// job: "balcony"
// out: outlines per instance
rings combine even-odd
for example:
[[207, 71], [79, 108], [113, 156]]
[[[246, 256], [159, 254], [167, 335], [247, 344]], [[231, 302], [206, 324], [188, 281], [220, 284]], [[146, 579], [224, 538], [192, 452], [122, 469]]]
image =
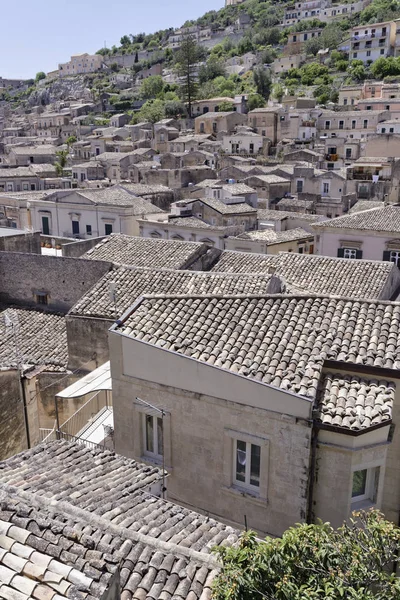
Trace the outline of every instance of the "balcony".
[[348, 169], [348, 179], [352, 180], [365, 181], [373, 181], [373, 177], [379, 177], [378, 183], [384, 181], [389, 181], [392, 179], [388, 176], [384, 176], [376, 172], [372, 173], [373, 172], [365, 172], [356, 170], [352, 170]]

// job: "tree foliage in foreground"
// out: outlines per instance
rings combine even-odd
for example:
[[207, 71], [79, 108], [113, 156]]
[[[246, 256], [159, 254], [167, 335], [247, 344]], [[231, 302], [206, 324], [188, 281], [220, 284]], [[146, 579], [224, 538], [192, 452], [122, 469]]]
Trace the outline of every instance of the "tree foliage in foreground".
[[220, 547], [216, 549], [223, 562], [223, 568], [215, 583], [214, 600], [400, 600], [400, 581], [393, 573], [393, 565], [399, 561], [397, 554], [400, 542], [400, 529], [384, 519], [383, 515], [377, 511], [354, 513], [353, 519], [335, 531], [329, 523], [314, 525], [299, 525], [286, 531], [281, 539], [269, 539], [258, 543], [255, 532], [247, 532], [242, 535], [237, 547], [231, 548]]

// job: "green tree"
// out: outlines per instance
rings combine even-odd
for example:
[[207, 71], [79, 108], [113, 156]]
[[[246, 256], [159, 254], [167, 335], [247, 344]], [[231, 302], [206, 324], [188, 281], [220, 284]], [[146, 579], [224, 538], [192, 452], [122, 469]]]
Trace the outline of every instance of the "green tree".
[[225, 77], [226, 73], [223, 61], [219, 60], [215, 55], [211, 55], [207, 62], [199, 67], [199, 83], [201, 84], [207, 81], [215, 79], [217, 77], [221, 76]]
[[257, 67], [253, 72], [253, 77], [257, 92], [259, 95], [266, 99], [268, 99], [270, 95], [271, 91], [272, 83], [271, 78], [269, 74], [266, 70], [261, 67]]
[[381, 57], [374, 61], [370, 68], [372, 74], [374, 78], [381, 79], [388, 76], [395, 76], [400, 74], [400, 62], [399, 57], [389, 57], [385, 58]]
[[77, 141], [77, 139], [75, 135], [71, 135], [66, 139], [66, 143], [68, 147], [69, 147]]
[[191, 117], [192, 111], [192, 103], [195, 97], [198, 83], [197, 66], [198, 63], [204, 54], [203, 50], [196, 42], [193, 36], [189, 35], [184, 35], [180, 48], [177, 52], [175, 58], [175, 68], [180, 81], [181, 93], [182, 99], [187, 103], [188, 109], [188, 113]]
[[155, 123], [165, 118], [166, 115], [165, 110], [165, 103], [160, 99], [153, 100], [148, 100], [138, 112], [133, 116], [132, 122], [138, 123], [141, 122], [148, 122]]
[[35, 81], [37, 83], [42, 80], [46, 78], [46, 74], [43, 72], [39, 72], [36, 74]]
[[234, 106], [233, 102], [229, 102], [227, 99], [226, 101], [222, 101], [219, 105], [219, 111], [222, 112], [232, 112], [234, 108]]
[[255, 93], [257, 94], [250, 94], [248, 97], [248, 110], [250, 111], [259, 108], [265, 107], [266, 103], [265, 99], [259, 94]]
[[[348, 65], [347, 72], [353, 81], [357, 82], [361, 82], [365, 79], [367, 75], [364, 64], [361, 60], [352, 60], [350, 64]], [[377, 62], [380, 60], [379, 58]]]
[[164, 85], [163, 78], [159, 75], [155, 75], [144, 79], [141, 85], [139, 93], [141, 98], [146, 99], [156, 98], [163, 91]]
[[377, 511], [356, 513], [353, 518], [335, 531], [329, 523], [314, 525], [299, 525], [286, 531], [281, 539], [268, 539], [264, 542], [257, 541], [255, 533], [249, 532], [242, 534], [239, 544], [232, 548], [221, 547], [217, 549], [223, 563], [222, 571], [215, 581], [214, 600], [398, 600], [400, 596], [400, 581], [393, 572], [392, 566], [399, 562], [398, 551], [400, 540], [400, 529], [384, 519], [383, 515]]
[[320, 78], [322, 83], [330, 83], [331, 79], [329, 76], [329, 71], [328, 67], [319, 63], [315, 62], [313, 63], [309, 63], [300, 68], [301, 80], [302, 85], [311, 85], [315, 84], [317, 78]]
[[131, 44], [131, 40], [129, 36], [127, 35], [123, 35], [120, 40], [120, 44], [122, 47], [129, 46]]
[[57, 174], [57, 175], [62, 176], [64, 168], [66, 167], [69, 151], [67, 150], [60, 150], [56, 152], [56, 155], [58, 159], [55, 163], [55, 167]]
[[182, 118], [187, 116], [187, 111], [185, 105], [179, 100], [170, 100], [165, 102], [165, 116], [168, 118]]
[[284, 94], [284, 89], [281, 83], [277, 83], [273, 86], [272, 93], [273, 97], [279, 102], [281, 102], [282, 99]]

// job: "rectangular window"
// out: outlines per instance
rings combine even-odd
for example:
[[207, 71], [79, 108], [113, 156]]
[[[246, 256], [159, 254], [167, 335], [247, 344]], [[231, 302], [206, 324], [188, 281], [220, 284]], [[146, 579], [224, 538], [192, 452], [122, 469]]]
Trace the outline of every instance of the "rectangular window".
[[154, 415], [145, 414], [143, 415], [144, 423], [144, 455], [160, 459], [163, 457], [163, 422], [162, 418]]
[[389, 133], [394, 133], [394, 128], [390, 128], [389, 131]]
[[92, 235], [92, 226], [90, 225], [86, 225], [86, 234], [88, 235]]
[[73, 220], [72, 223], [72, 232], [74, 235], [78, 235], [79, 233], [79, 221]]
[[356, 121], [354, 120], [352, 120], [351, 124], [351, 128], [354, 129], [356, 128]]
[[50, 235], [49, 218], [48, 216], [42, 216], [42, 233], [45, 235]]
[[356, 259], [357, 257], [357, 253], [356, 249], [348, 248], [343, 248], [343, 257], [349, 259]]
[[398, 267], [400, 264], [400, 251], [391, 251], [390, 254], [390, 261], [395, 263]]
[[352, 155], [352, 149], [350, 148], [346, 148], [345, 153], [346, 151], [346, 159], [350, 159]]
[[363, 128], [366, 129], [368, 128], [368, 121], [366, 118], [363, 122]]
[[112, 234], [112, 230], [113, 228], [112, 224], [105, 224], [105, 235], [110, 235]]
[[343, 104], [346, 105], [348, 104], [348, 99], [346, 98], [343, 99]]
[[35, 299], [37, 304], [42, 305], [47, 305], [48, 303], [48, 294], [44, 292], [37, 292], [35, 295]]
[[297, 193], [302, 193], [303, 191], [303, 181], [301, 180], [297, 180], [296, 185], [296, 189]]
[[329, 193], [329, 183], [324, 182], [323, 185], [323, 193], [325, 194]]
[[378, 501], [377, 500], [380, 472], [380, 467], [375, 467], [366, 469], [368, 468], [358, 470], [353, 472], [352, 487], [352, 502], [368, 501], [374, 504]]
[[325, 130], [329, 130], [330, 128], [330, 121], [325, 121]]
[[260, 465], [261, 447], [252, 443], [239, 440], [234, 440], [234, 482], [241, 487], [256, 488], [260, 488]]
[[344, 129], [344, 122], [345, 121], [341, 120], [339, 122], [339, 129]]

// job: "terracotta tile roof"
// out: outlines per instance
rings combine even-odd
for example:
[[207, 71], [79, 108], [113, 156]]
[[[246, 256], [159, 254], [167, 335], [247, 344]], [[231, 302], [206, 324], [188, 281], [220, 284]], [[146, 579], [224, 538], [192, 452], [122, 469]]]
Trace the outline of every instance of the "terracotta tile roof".
[[137, 197], [127, 191], [116, 186], [114, 187], [100, 189], [79, 191], [78, 194], [92, 201], [94, 204], [108, 206], [118, 206], [130, 208], [134, 215], [151, 214], [164, 212], [162, 210], [148, 201], [140, 197]]
[[122, 234], [112, 234], [103, 240], [93, 248], [83, 255], [82, 258], [87, 259], [108, 261], [127, 266], [179, 269], [183, 269], [200, 255], [206, 252], [208, 248], [204, 244], [192, 242], [184, 242], [169, 240], [162, 240], [129, 236]]
[[333, 228], [354, 229], [354, 230], [391, 232], [400, 233], [400, 206], [389, 205], [382, 208], [378, 208], [340, 217], [316, 224], [312, 226], [317, 229], [324, 228]]
[[[8, 308], [0, 313], [0, 370], [16, 368], [18, 361], [16, 353], [15, 339], [17, 339], [17, 345], [20, 363], [24, 370], [37, 366], [47, 366], [46, 370], [57, 371], [66, 371], [68, 359], [68, 352], [65, 317], [29, 310]], [[16, 323], [15, 328], [6, 325], [6, 321]]]
[[242, 252], [224, 251], [217, 263], [213, 266], [212, 271], [235, 273], [269, 273], [272, 266], [275, 270], [275, 274], [283, 278], [286, 283], [305, 293], [329, 294], [355, 298], [376, 299], [380, 298], [391, 275], [398, 268], [389, 262], [338, 258], [283, 252], [278, 255], [267, 255]]
[[391, 420], [396, 388], [395, 383], [381, 380], [360, 378], [352, 375], [343, 375], [336, 373], [325, 373], [321, 379], [317, 394], [315, 417], [324, 424], [356, 430], [365, 429]]
[[264, 242], [267, 245], [271, 245], [303, 239], [314, 239], [314, 234], [308, 232], [301, 228], [296, 228], [290, 230], [277, 232], [269, 230], [259, 230], [246, 232], [237, 236], [232, 239], [243, 240], [247, 240]]
[[[210, 597], [212, 582], [219, 569], [219, 564], [210, 551], [217, 544], [229, 545], [238, 541], [238, 532], [214, 520], [156, 497], [146, 491], [146, 487], [161, 477], [158, 469], [144, 466], [106, 450], [91, 450], [80, 444], [62, 441], [38, 446], [0, 464], [0, 590], [0, 597], [27, 600], [34, 596], [39, 600], [47, 600], [45, 585], [58, 592], [57, 600], [62, 597], [97, 600], [110, 585], [114, 572], [119, 569], [121, 598], [126, 600], [151, 598], [155, 600], [206, 600]], [[26, 594], [22, 597], [6, 595], [9, 587]], [[37, 567], [27, 566], [27, 577], [16, 573], [30, 562]], [[47, 573], [41, 585], [35, 578]], [[1, 544], [6, 545], [6, 552], [2, 553]]]
[[271, 276], [267, 274], [237, 274], [183, 271], [160, 270], [139, 268], [133, 270], [121, 267], [104, 275], [96, 285], [71, 308], [69, 315], [82, 315], [115, 319], [115, 307], [110, 298], [109, 290], [111, 281], [115, 284], [118, 318], [129, 308], [136, 299], [145, 294], [206, 295], [213, 294], [221, 295], [228, 294], [257, 294], [261, 295], [267, 293]]
[[379, 201], [365, 200], [360, 200], [355, 203], [351, 209], [350, 208], [349, 214], [352, 214], [360, 212], [367, 210], [378, 208], [383, 208], [384, 206], [384, 202]]
[[214, 198], [205, 197], [198, 199], [198, 201], [208, 206], [217, 212], [221, 214], [227, 215], [244, 214], [253, 213], [256, 217], [257, 210], [245, 202], [229, 204], [226, 204], [221, 200]]
[[269, 209], [257, 209], [258, 217], [259, 220], [265, 220], [278, 221], [286, 219], [299, 219], [306, 220], [311, 222], [315, 221], [317, 222], [321, 220], [321, 216], [312, 214], [294, 212], [292, 211], [277, 210]]
[[140, 183], [139, 184], [127, 183], [120, 183], [119, 187], [127, 190], [136, 196], [144, 196], [158, 194], [173, 194], [173, 190], [166, 186], [157, 184], [153, 184], [149, 185]]
[[297, 208], [301, 208], [305, 210], [312, 210], [316, 202], [297, 198], [283, 198], [278, 201], [277, 205], [280, 211], [281, 208], [288, 208], [292, 207]]
[[274, 265], [276, 258], [272, 255], [267, 255], [244, 252], [229, 251], [225, 250], [222, 253], [217, 263], [212, 267], [211, 271], [225, 272], [230, 273], [268, 273], [270, 267]]
[[158, 297], [144, 297], [141, 303], [124, 321], [121, 331], [134, 338], [261, 382], [311, 398], [315, 397], [323, 365], [326, 360], [396, 370], [400, 369], [400, 304], [324, 297], [301, 297], [278, 295], [262, 297]]

